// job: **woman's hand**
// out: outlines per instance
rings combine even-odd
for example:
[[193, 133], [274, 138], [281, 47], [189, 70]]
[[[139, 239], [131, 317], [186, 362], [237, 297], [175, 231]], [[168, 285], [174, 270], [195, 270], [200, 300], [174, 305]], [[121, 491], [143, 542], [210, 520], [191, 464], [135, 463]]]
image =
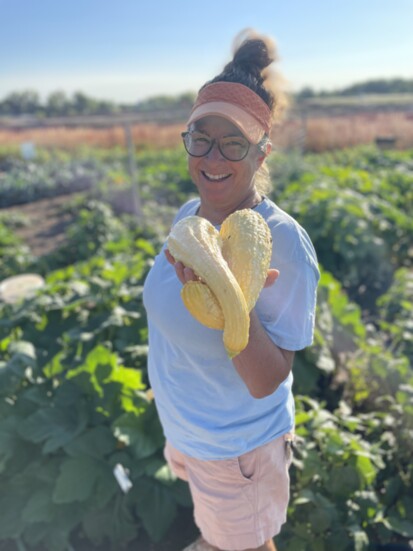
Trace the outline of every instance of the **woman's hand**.
[[[175, 269], [177, 276], [183, 285], [189, 281], [195, 281], [199, 280], [199, 279], [191, 268], [184, 266], [182, 262], [176, 262], [174, 258], [168, 249], [165, 249], [165, 255], [168, 261]], [[264, 287], [268, 287], [272, 286], [275, 282], [279, 275], [279, 271], [276, 269], [269, 269], [268, 272], [267, 278], [264, 284]]]
[[178, 278], [183, 285], [189, 281], [195, 281], [199, 280], [199, 279], [191, 268], [184, 266], [182, 262], [176, 262], [174, 258], [168, 249], [165, 249], [165, 255], [168, 261], [175, 269]]

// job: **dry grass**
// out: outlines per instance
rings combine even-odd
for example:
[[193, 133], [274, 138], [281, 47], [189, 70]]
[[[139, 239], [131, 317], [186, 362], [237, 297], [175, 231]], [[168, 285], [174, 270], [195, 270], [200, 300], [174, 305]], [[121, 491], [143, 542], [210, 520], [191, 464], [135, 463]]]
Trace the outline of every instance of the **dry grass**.
[[288, 149], [292, 147], [297, 147], [306, 151], [321, 152], [327, 150], [348, 147], [375, 142], [376, 138], [383, 137], [390, 137], [395, 138], [395, 146], [399, 149], [405, 149], [413, 147], [413, 113], [397, 112], [377, 112], [375, 113], [363, 113], [339, 116], [297, 118], [284, 121], [281, 127], [274, 130], [273, 141], [280, 149]]
[[[64, 149], [73, 149], [83, 145], [107, 148], [118, 146], [126, 146], [126, 135], [123, 126], [115, 126], [107, 128], [92, 128], [86, 127], [52, 127], [32, 128], [17, 130], [0, 129], [0, 145], [18, 145], [25, 142], [32, 142], [39, 146], [50, 147], [56, 147]], [[174, 147], [181, 142], [180, 134], [184, 129], [184, 124], [178, 124], [162, 125], [146, 123], [132, 126], [132, 134], [135, 145], [139, 147], [154, 146], [162, 148]]]
[[[397, 149], [413, 148], [413, 114], [404, 112], [376, 112], [335, 116], [324, 116], [299, 118], [291, 116], [274, 130], [272, 138], [276, 147], [283, 150], [299, 148], [305, 151], [319, 152], [332, 149], [355, 146], [374, 142], [377, 137], [395, 137]], [[86, 127], [68, 127], [34, 128], [16, 130], [0, 129], [0, 145], [16, 145], [30, 141], [40, 146], [73, 149], [83, 145], [107, 148], [126, 145], [125, 129], [121, 126], [105, 128], [92, 128]], [[165, 124], [141, 123], [132, 126], [132, 135], [136, 147], [151, 147], [164, 148], [177, 146], [181, 141], [180, 134], [184, 127], [184, 123]]]

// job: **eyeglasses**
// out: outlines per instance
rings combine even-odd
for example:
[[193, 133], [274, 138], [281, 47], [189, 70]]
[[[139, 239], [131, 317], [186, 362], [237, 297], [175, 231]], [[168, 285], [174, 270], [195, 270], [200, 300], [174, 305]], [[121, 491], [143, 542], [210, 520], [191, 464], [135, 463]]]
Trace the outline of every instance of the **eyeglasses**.
[[218, 148], [223, 157], [230, 161], [240, 161], [246, 157], [250, 147], [250, 142], [242, 136], [230, 136], [217, 139], [212, 139], [205, 134], [195, 131], [189, 131], [181, 134], [185, 148], [188, 154], [194, 157], [202, 157], [208, 155], [212, 149], [215, 143], [217, 143]]

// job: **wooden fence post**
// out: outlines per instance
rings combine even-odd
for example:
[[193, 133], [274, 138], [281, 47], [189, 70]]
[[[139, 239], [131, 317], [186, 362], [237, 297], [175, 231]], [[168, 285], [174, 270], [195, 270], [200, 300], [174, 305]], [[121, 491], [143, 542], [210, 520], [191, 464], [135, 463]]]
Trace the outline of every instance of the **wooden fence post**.
[[131, 127], [131, 123], [126, 123], [124, 126], [124, 130], [125, 134], [128, 152], [128, 158], [129, 170], [131, 181], [134, 205], [133, 204], [133, 209], [138, 218], [142, 220], [143, 216], [142, 205], [140, 193], [138, 175], [138, 169], [136, 161], [135, 151]]

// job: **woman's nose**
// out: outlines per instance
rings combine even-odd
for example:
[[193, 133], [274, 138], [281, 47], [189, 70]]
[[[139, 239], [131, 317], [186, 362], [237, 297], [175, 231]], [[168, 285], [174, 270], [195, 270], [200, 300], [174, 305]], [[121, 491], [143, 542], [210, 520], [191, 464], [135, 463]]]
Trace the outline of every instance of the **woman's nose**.
[[211, 149], [207, 155], [208, 158], [212, 160], [225, 160], [225, 158], [222, 154], [218, 146], [218, 143], [215, 139]]

